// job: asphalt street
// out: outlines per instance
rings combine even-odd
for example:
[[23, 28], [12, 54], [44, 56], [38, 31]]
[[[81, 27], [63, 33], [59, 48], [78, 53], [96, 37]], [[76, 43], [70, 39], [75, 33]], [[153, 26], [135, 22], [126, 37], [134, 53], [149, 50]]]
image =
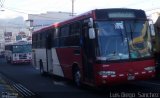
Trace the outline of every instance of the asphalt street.
[[[5, 60], [4, 59], [0, 59], [0, 73], [2, 74], [15, 83], [22, 86], [36, 94], [37, 95], [33, 97], [40, 98], [110, 98], [108, 97], [113, 98], [122, 97], [129, 98], [127, 97], [133, 98], [137, 96], [139, 97], [143, 97], [144, 96], [140, 96], [142, 92], [147, 94], [151, 92], [152, 93], [154, 93], [159, 94], [156, 98], [160, 97], [160, 82], [159, 79], [151, 79], [153, 80], [134, 82], [129, 84], [125, 84], [104, 89], [96, 89], [91, 87], [85, 86], [82, 89], [78, 88], [70, 81], [63, 80], [62, 78], [58, 78], [52, 75], [43, 76], [41, 75], [40, 74], [39, 70], [36, 70], [32, 65], [24, 64], [15, 65], [7, 64]], [[137, 95], [139, 94], [140, 92], [140, 95]]]

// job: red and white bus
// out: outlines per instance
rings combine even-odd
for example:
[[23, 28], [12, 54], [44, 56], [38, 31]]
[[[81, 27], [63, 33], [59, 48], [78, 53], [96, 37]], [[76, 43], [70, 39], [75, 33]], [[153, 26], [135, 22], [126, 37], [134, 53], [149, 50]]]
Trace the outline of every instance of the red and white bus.
[[48, 73], [60, 76], [65, 78], [74, 80], [79, 87], [81, 83], [84, 83], [93, 86], [113, 85], [116, 84], [123, 83], [134, 80], [144, 80], [149, 79], [155, 76], [155, 61], [152, 54], [152, 46], [151, 41], [149, 24], [145, 13], [143, 10], [131, 9], [96, 9], [62, 22], [54, 24], [51, 26], [42, 29], [38, 31], [33, 32], [32, 38], [33, 56], [33, 65], [40, 69], [40, 73]]
[[5, 45], [5, 58], [8, 63], [14, 64], [27, 63], [31, 63], [32, 59], [32, 46], [31, 41], [16, 41], [18, 42], [10, 43]]

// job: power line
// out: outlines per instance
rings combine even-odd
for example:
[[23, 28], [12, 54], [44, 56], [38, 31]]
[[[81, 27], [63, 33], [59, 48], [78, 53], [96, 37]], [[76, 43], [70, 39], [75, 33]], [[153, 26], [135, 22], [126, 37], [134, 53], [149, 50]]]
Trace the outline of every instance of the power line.
[[26, 13], [28, 13], [25, 11], [36, 12], [34, 13], [38, 12], [34, 10], [24, 10], [22, 11], [22, 9], [15, 8], [13, 7], [7, 7], [9, 6], [5, 7], [7, 6], [4, 7], [10, 9], [14, 10], [19, 11]]
[[[51, 21], [56, 20], [61, 20], [61, 18], [56, 18], [45, 16], [34, 14], [30, 14], [31, 15], [40, 17], [44, 18], [51, 19]], [[15, 12], [29, 15], [29, 13], [23, 12], [24, 11], [19, 11], [15, 9], [7, 7], [4, 7], [5, 9], [10, 10]]]
[[144, 10], [148, 12], [151, 11], [155, 10], [160, 9], [160, 7], [158, 7], [156, 8]]
[[4, 5], [4, 1], [6, 0], [0, 0], [0, 3], [1, 9]]
[[[145, 0], [138, 2], [129, 4], [125, 6], [122, 7], [125, 8], [127, 6], [132, 6], [137, 5], [147, 0]], [[149, 1], [150, 0], [148, 0], [148, 1]]]
[[[160, 7], [155, 8], [145, 9], [143, 10], [146, 12], [148, 12], [160, 9]], [[133, 3], [125, 6], [132, 6], [137, 5], [143, 2], [144, 2], [145, 4], [146, 0], [141, 1], [136, 3]], [[151, 13], [150, 15], [154, 13], [156, 12]], [[156, 2], [155, 0], [154, 3]]]
[[[134, 6], [144, 2], [145, 4], [146, 2], [146, 0], [145, 0], [135, 3], [130, 4], [125, 6], [125, 7], [128, 6]], [[160, 9], [160, 7], [156, 8], [148, 9], [145, 10], [144, 8], [145, 11], [151, 11], [155, 10]], [[156, 2], [155, 0], [154, 2]], [[148, 0], [148, 1], [149, 1], [150, 0]]]
[[[20, 9], [13, 8], [9, 7], [2, 7], [8, 10], [10, 10], [18, 13], [27, 14], [28, 16], [29, 13], [23, 11], [19, 11]], [[45, 18], [50, 19], [52, 20], [50, 21], [57, 20], [62, 20], [60, 18], [56, 18], [45, 16], [40, 15], [36, 14], [29, 14], [31, 15]], [[137, 5], [147, 0], [142, 0], [142, 1], [134, 3], [132, 3], [128, 5], [127, 5], [124, 7], [129, 6]], [[73, 2], [74, 4], [74, 0], [72, 0], [72, 14], [71, 12], [72, 16], [74, 12], [74, 7], [73, 9], [74, 5]], [[0, 6], [3, 6], [5, 0], [0, 0]], [[155, 8], [151, 9], [144, 10], [146, 11], [150, 11], [158, 9], [160, 9], [160, 8]], [[30, 11], [31, 11], [31, 10], [30, 9]], [[32, 10], [32, 12], [33, 12], [33, 11]]]

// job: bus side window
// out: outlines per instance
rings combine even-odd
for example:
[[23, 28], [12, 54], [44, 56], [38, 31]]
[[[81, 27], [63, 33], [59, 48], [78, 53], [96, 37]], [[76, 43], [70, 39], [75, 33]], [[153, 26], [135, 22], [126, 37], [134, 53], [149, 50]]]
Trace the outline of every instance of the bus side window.
[[36, 41], [37, 45], [36, 43], [37, 46], [35, 47], [40, 48], [40, 41], [39, 43], [40, 39], [40, 34], [38, 33], [36, 37], [38, 39]]
[[52, 30], [50, 29], [46, 31], [46, 47], [47, 49], [51, 49], [52, 45]]
[[79, 46], [80, 44], [80, 37], [81, 27], [80, 22], [76, 22], [70, 25], [70, 34], [67, 40], [68, 43], [69, 41], [68, 45], [71, 46]]
[[39, 47], [42, 48], [42, 42], [43, 44], [42, 36], [44, 35], [41, 35], [45, 32], [41, 32], [39, 35]]
[[38, 34], [33, 35], [36, 36], [33, 38], [35, 38], [33, 42], [34, 46], [33, 47], [37, 48], [38, 40]]
[[32, 37], [32, 47], [35, 48], [35, 34], [33, 34]]
[[69, 25], [66, 25], [60, 28], [60, 44], [59, 42], [60, 47], [67, 46], [67, 39], [69, 35]]
[[54, 40], [55, 36], [54, 38], [55, 28], [54, 28], [50, 30], [51, 34], [51, 47], [54, 47]]
[[54, 37], [53, 41], [53, 45], [54, 47], [58, 47], [59, 45], [59, 32], [58, 28], [55, 28], [54, 31], [53, 37], [54, 35], [53, 39]]
[[45, 31], [44, 33], [41, 34], [41, 38], [42, 36], [41, 41], [41, 47], [44, 48], [45, 48], [46, 35]]

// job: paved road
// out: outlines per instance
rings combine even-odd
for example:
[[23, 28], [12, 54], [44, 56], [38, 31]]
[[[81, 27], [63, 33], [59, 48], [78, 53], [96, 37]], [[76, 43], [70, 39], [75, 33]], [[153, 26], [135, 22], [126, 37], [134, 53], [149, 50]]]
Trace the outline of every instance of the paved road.
[[[160, 85], [159, 80], [144, 81], [118, 86], [103, 90], [96, 90], [92, 88], [86, 87], [82, 89], [79, 89], [72, 84], [72, 83], [64, 81], [65, 80], [55, 78], [52, 76], [45, 76], [45, 77], [40, 75], [39, 71], [30, 65], [11, 65], [6, 63], [4, 59], [0, 59], [0, 72], [8, 78], [17, 83], [21, 84], [25, 87], [33, 92], [37, 95], [37, 98], [106, 98], [110, 97], [114, 98], [119, 97], [119, 95], [122, 97], [121, 95], [132, 96], [131, 98], [134, 98], [134, 91], [137, 96], [139, 94], [136, 92], [154, 92], [159, 94], [158, 98], [159, 96], [160, 98]], [[127, 93], [130, 92], [129, 94]], [[126, 98], [128, 97], [126, 97], [124, 96]]]
[[[74, 98], [76, 97], [77, 98], [91, 97], [94, 98], [101, 98], [102, 96], [98, 94], [95, 94], [94, 90], [82, 89], [82, 90], [77, 88], [70, 82], [65, 82], [64, 80], [60, 79], [54, 79], [54, 77], [52, 76], [41, 76], [38, 70], [37, 70], [33, 67], [30, 65], [11, 65], [6, 63], [4, 59], [0, 59], [0, 72], [8, 78], [17, 83], [19, 83], [21, 84], [28, 89], [32, 91], [38, 95], [38, 98], [40, 97], [43, 98], [47, 98], [48, 95], [48, 98], [53, 98], [50, 96], [58, 96], [58, 98], [66, 98], [66, 96], [70, 96]], [[103, 95], [104, 98], [107, 98], [105, 97], [107, 96]]]

